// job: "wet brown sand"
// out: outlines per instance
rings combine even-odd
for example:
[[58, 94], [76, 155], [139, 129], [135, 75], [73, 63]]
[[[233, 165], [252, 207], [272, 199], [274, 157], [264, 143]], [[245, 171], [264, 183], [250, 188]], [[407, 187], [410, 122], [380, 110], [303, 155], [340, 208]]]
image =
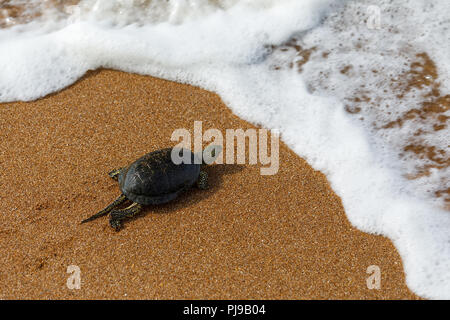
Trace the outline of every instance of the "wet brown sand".
[[[258, 165], [218, 165], [208, 168], [211, 188], [207, 191], [192, 189], [175, 202], [158, 207], [150, 207], [139, 217], [126, 223], [118, 234], [109, 227], [106, 217], [80, 226], [81, 220], [103, 208], [120, 194], [117, 185], [106, 173], [152, 150], [174, 145], [169, 139], [174, 129], [186, 128], [192, 131], [195, 119], [203, 121], [203, 129], [252, 128], [250, 124], [234, 116], [217, 95], [198, 88], [149, 77], [105, 70], [89, 74], [70, 88], [34, 102], [0, 104], [0, 254], [0, 298], [41, 299], [91, 298], [182, 299], [244, 299], [259, 298], [282, 299], [315, 299], [320, 298], [347, 299], [417, 299], [406, 287], [401, 259], [390, 241], [384, 237], [365, 234], [352, 227], [347, 220], [340, 199], [332, 192], [324, 175], [316, 171], [281, 143], [280, 150], [280, 171], [274, 176], [260, 176]], [[381, 290], [369, 290], [366, 283], [367, 267], [375, 264], [381, 268]], [[68, 265], [77, 265], [81, 271], [81, 290], [71, 290], [66, 286]]]

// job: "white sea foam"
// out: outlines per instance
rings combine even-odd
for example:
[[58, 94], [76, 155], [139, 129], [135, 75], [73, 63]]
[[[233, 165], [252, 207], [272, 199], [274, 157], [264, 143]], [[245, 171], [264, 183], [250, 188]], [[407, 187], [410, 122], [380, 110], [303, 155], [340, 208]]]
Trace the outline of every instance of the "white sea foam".
[[[417, 97], [421, 92], [412, 93], [399, 103], [394, 92], [383, 84], [383, 77], [368, 72], [373, 68], [392, 73], [392, 77], [401, 77], [416, 53], [426, 51], [437, 64], [442, 92], [448, 91], [450, 84], [448, 0], [377, 1], [381, 11], [381, 29], [368, 29], [359, 11], [366, 12], [369, 1], [296, 0], [238, 1], [105, 1], [83, 0], [76, 6], [54, 9], [37, 4], [33, 10], [41, 11], [41, 17], [27, 23], [0, 30], [0, 100], [5, 102], [17, 100], [32, 100], [70, 85], [88, 70], [104, 67], [156, 76], [197, 85], [217, 92], [232, 110], [242, 118], [280, 131], [284, 141], [315, 168], [326, 174], [333, 188], [342, 199], [348, 217], [352, 224], [364, 231], [385, 235], [392, 239], [403, 259], [408, 286], [421, 296], [432, 298], [450, 298], [450, 214], [425, 192], [448, 184], [448, 172], [436, 169], [429, 177], [412, 181], [403, 177], [425, 160], [397, 156], [396, 151], [414, 131], [428, 124], [414, 123], [392, 132], [377, 131], [372, 122], [384, 123], [407, 111], [409, 103], [419, 103]], [[384, 97], [393, 107], [394, 114], [389, 115], [382, 109], [365, 108], [361, 111], [366, 121], [361, 121], [345, 111], [345, 98], [357, 94], [361, 85], [368, 86], [370, 98]], [[300, 59], [294, 51], [270, 51], [266, 45], [280, 45], [295, 34], [302, 47], [317, 47], [301, 73], [291, 68], [273, 68]], [[429, 133], [426, 139], [447, 150], [449, 134], [447, 128], [435, 134]], [[355, 65], [351, 77], [342, 75], [338, 70], [349, 64]], [[365, 42], [363, 46], [358, 45], [362, 36]], [[326, 59], [319, 53], [330, 52]], [[396, 30], [388, 32], [388, 25]]]

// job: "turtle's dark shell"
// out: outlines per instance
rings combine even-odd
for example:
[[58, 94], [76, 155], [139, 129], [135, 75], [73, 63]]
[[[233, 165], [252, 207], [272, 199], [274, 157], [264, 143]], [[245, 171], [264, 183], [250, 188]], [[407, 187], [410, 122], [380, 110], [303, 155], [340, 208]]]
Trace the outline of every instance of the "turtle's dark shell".
[[198, 179], [200, 171], [200, 164], [194, 164], [194, 155], [190, 150], [184, 149], [178, 149], [188, 153], [191, 158], [191, 164], [182, 163], [178, 164], [173, 163], [171, 156], [172, 148], [168, 148], [148, 153], [120, 171], [118, 178], [119, 186], [123, 194], [132, 201], [142, 205], [148, 205], [165, 203], [174, 199], [183, 191], [193, 185]]

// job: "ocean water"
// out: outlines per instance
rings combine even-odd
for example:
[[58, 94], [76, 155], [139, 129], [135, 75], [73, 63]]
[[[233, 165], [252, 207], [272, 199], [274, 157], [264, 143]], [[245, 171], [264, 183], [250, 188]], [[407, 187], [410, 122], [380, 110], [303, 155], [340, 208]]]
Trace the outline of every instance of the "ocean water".
[[34, 100], [72, 84], [87, 71], [103, 67], [150, 75], [195, 85], [217, 92], [234, 113], [246, 120], [280, 132], [282, 140], [316, 169], [326, 174], [334, 191], [341, 197], [350, 222], [360, 230], [387, 236], [393, 241], [403, 260], [407, 284], [416, 293], [424, 297], [450, 299], [450, 215], [449, 148], [450, 136], [448, 125], [450, 102], [450, 2], [446, 0], [258, 0], [131, 0], [111, 1], [107, 0], [31, 1], [0, 1], [0, 102]]

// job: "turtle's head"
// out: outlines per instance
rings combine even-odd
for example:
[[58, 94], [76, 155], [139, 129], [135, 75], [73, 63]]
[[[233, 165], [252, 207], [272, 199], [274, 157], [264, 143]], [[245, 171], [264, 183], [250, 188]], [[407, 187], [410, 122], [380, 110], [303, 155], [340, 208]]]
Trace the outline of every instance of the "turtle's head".
[[203, 151], [203, 158], [202, 156], [203, 162], [201, 163], [208, 165], [213, 163], [219, 156], [222, 151], [222, 146], [218, 145], [208, 145]]

